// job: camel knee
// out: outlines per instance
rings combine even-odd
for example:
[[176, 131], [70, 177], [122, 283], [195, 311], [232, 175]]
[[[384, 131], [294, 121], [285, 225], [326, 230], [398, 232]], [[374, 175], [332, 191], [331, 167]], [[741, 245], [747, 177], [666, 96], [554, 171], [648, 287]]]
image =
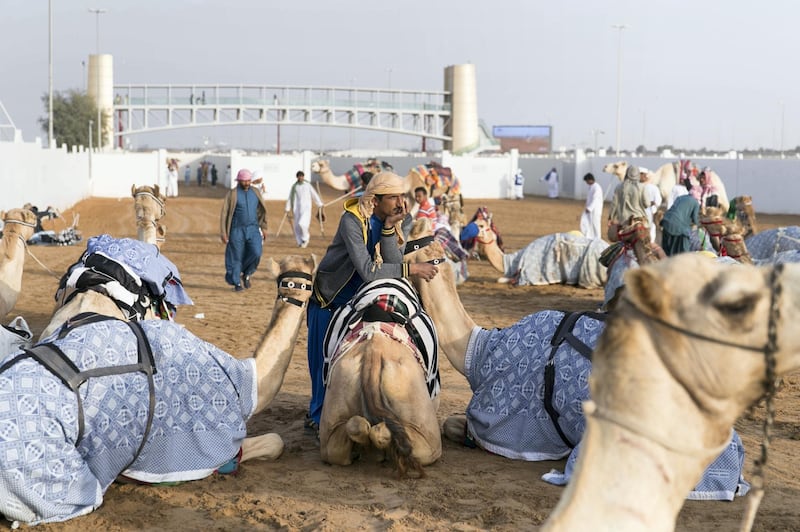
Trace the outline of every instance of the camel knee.
[[377, 449], [385, 450], [388, 449], [392, 439], [392, 434], [384, 422], [372, 426], [369, 432], [369, 438]]
[[465, 415], [455, 415], [447, 418], [443, 424], [443, 435], [449, 440], [463, 445], [467, 432], [467, 421]]
[[253, 459], [267, 459], [272, 460], [276, 459], [282, 454], [284, 447], [284, 443], [282, 439], [278, 434], [273, 433], [269, 433], [260, 436], [245, 438], [242, 447], [242, 454], [241, 463]]
[[354, 442], [363, 445], [367, 445], [370, 440], [370, 424], [367, 419], [361, 416], [353, 416], [346, 422], [346, 430], [349, 438]]

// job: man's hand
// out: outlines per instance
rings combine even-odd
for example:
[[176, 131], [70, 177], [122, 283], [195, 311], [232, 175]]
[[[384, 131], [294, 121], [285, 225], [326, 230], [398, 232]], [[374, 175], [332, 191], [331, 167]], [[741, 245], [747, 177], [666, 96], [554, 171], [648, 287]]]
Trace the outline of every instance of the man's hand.
[[222, 242], [222, 243], [226, 244], [228, 243], [228, 239], [226, 235], [222, 234], [221, 233], [220, 238]]
[[398, 222], [402, 221], [408, 213], [407, 199], [403, 199], [402, 207], [397, 208], [394, 213], [386, 217], [384, 221], [384, 227], [390, 226], [394, 226]]
[[409, 266], [409, 273], [410, 275], [419, 277], [427, 281], [432, 280], [438, 273], [438, 266], [428, 263], [411, 263]]

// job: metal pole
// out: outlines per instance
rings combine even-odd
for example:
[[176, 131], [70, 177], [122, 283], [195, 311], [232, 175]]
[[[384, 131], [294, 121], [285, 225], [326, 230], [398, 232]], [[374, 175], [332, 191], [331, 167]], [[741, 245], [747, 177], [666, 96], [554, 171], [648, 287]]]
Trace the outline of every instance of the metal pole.
[[622, 33], [628, 26], [623, 24], [619, 25], [612, 25], [611, 27], [618, 30], [618, 49], [617, 82], [616, 124], [616, 140], [615, 145], [616, 155], [620, 156], [621, 128], [621, 90], [622, 56]]
[[95, 67], [96, 89], [95, 101], [97, 108], [97, 131], [98, 147], [102, 148], [103, 142], [101, 130], [102, 126], [99, 89], [100, 89], [99, 63], [100, 49], [100, 15], [107, 12], [105, 9], [89, 8], [88, 11], [96, 15], [96, 56]]
[[89, 154], [88, 158], [89, 176], [89, 181], [91, 182], [93, 177], [92, 170], [93, 170], [92, 165], [92, 161], [93, 153], [92, 155], [93, 148], [92, 144], [93, 144], [92, 134], [93, 126], [93, 121], [89, 119]]
[[782, 158], [784, 154], [784, 144], [785, 122], [785, 105], [783, 101], [780, 102], [781, 112], [781, 121], [780, 144], [780, 154]]
[[52, 0], [48, 0], [48, 10], [49, 28], [48, 32], [49, 42], [49, 55], [48, 59], [49, 65], [49, 93], [48, 144], [48, 148], [52, 149], [54, 142], [54, 128], [53, 121], [54, 117], [53, 108], [53, 28], [52, 5]]

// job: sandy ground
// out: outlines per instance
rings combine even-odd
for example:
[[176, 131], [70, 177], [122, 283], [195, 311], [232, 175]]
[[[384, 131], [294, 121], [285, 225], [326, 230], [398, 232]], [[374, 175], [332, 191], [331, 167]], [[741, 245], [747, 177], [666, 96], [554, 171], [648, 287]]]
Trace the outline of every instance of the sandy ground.
[[[246, 462], [237, 476], [218, 476], [173, 487], [111, 486], [100, 509], [64, 524], [38, 527], [41, 531], [130, 530], [237, 530], [266, 529], [303, 530], [531, 530], [542, 524], [564, 490], [541, 481], [539, 476], [553, 468], [563, 469], [564, 461], [529, 463], [511, 460], [444, 441], [442, 458], [428, 469], [424, 479], [397, 480], [389, 466], [379, 463], [358, 463], [347, 468], [322, 464], [315, 436], [302, 428], [310, 391], [306, 360], [306, 331], [304, 325], [282, 388], [272, 405], [249, 422], [251, 433], [278, 432], [286, 443], [285, 453], [275, 462]], [[257, 271], [251, 290], [234, 294], [224, 282], [224, 248], [217, 235], [223, 189], [190, 187], [181, 189], [181, 197], [169, 199], [164, 221], [169, 229], [163, 253], [177, 265], [195, 307], [180, 307], [177, 320], [198, 335], [240, 358], [250, 356], [268, 322], [276, 292], [274, 283]], [[460, 297], [476, 322], [484, 327], [504, 327], [540, 309], [595, 309], [603, 292], [566, 286], [515, 287], [494, 284], [498, 274], [485, 262], [471, 262], [469, 281], [459, 288]], [[767, 475], [767, 492], [755, 525], [756, 530], [800, 530], [800, 480], [796, 473], [800, 465], [800, 377], [787, 378], [777, 400], [777, 416]], [[480, 204], [489, 206], [509, 250], [519, 249], [538, 236], [577, 228], [582, 201], [527, 198], [523, 201], [497, 200], [485, 201], [467, 200], [465, 211], [471, 214]], [[4, 322], [23, 314], [37, 335], [49, 320], [58, 279], [84, 247], [38, 247], [30, 249], [41, 265], [27, 257], [20, 301]], [[135, 237], [133, 199], [86, 199], [65, 214], [80, 213], [80, 227], [85, 237], [106, 232], [118, 237]], [[324, 237], [315, 223], [309, 249], [297, 249], [288, 221], [276, 237], [283, 212], [283, 201], [270, 201], [270, 230], [263, 257], [279, 257], [300, 252], [322, 255], [335, 229], [336, 208], [329, 208]], [[687, 502], [678, 519], [678, 530], [735, 530], [745, 508], [743, 498], [732, 502]], [[442, 385], [440, 419], [464, 410], [471, 394], [465, 379], [442, 357]], [[736, 423], [747, 448], [747, 476], [759, 448], [763, 409], [758, 408]], [[761, 228], [800, 224], [800, 216], [758, 216]], [[339, 194], [322, 188], [326, 202]], [[54, 229], [64, 228], [63, 222], [55, 220]]]

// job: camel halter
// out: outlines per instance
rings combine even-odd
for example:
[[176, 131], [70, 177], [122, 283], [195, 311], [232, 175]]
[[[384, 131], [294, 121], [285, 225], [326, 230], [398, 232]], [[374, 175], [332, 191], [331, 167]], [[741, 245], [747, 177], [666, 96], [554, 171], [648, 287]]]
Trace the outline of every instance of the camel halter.
[[[145, 191], [137, 192], [134, 196], [135, 199], [141, 196], [146, 196], [150, 197], [159, 205], [160, 209], [160, 217], [163, 217], [165, 214], [165, 205], [163, 201], [152, 193]], [[156, 220], [152, 220], [153, 225], [156, 225]], [[138, 222], [142, 217], [137, 217]]]
[[[279, 289], [296, 289], [305, 290], [311, 292], [312, 288], [312, 275], [299, 271], [287, 271], [278, 276], [277, 283]], [[297, 306], [301, 308], [305, 305], [306, 301], [302, 301], [295, 298], [278, 294], [277, 299], [284, 302]], [[293, 280], [286, 280], [288, 277], [305, 279], [309, 282], [297, 282]]]
[[[30, 251], [30, 247], [28, 246], [26, 241], [20, 233], [16, 233], [17, 238], [19, 238], [23, 245], [28, 255], [32, 257], [41, 267], [54, 277], [58, 278], [58, 275], [57, 275], [45, 265]], [[30, 227], [35, 229], [36, 224], [31, 223], [20, 220], [5, 219], [3, 224], [16, 224], [21, 225], [26, 227]]]
[[[434, 236], [430, 235], [414, 240], [408, 241], [404, 249], [404, 255], [416, 252], [426, 247], [434, 241]], [[438, 265], [443, 263], [447, 260], [444, 258], [434, 258], [424, 262], [434, 265]]]
[[780, 318], [780, 309], [779, 304], [782, 293], [782, 286], [780, 282], [780, 277], [786, 267], [782, 262], [774, 266], [770, 274], [770, 285], [771, 297], [767, 328], [767, 336], [766, 343], [762, 346], [744, 345], [708, 336], [692, 331], [687, 330], [650, 314], [639, 307], [627, 297], [623, 297], [623, 301], [648, 319], [658, 324], [678, 332], [683, 335], [722, 345], [764, 354], [765, 364], [764, 398], [766, 412], [763, 427], [763, 437], [760, 456], [754, 461], [754, 471], [751, 483], [753, 490], [748, 498], [748, 504], [740, 530], [745, 531], [751, 530], [759, 506], [764, 494], [764, 479], [772, 428], [775, 414], [774, 397], [777, 391], [777, 386], [775, 370], [776, 366], [776, 354], [778, 350], [777, 337], [777, 325]]

